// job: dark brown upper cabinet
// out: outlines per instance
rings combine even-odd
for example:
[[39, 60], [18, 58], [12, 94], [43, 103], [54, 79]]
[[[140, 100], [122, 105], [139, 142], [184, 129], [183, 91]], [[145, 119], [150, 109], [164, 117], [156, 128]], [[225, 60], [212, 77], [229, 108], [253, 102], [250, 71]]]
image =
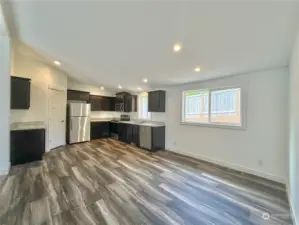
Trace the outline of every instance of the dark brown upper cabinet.
[[132, 99], [133, 97], [132, 102], [133, 100], [132, 107], [132, 112], [137, 112], [138, 110], [138, 99], [137, 95], [132, 95]]
[[80, 101], [89, 102], [90, 100], [90, 93], [88, 92], [81, 91], [68, 89], [67, 92], [67, 100], [70, 101]]
[[90, 95], [91, 111], [114, 111], [114, 106], [115, 98], [113, 97], [104, 96]]
[[137, 112], [137, 95], [136, 97], [127, 92], [121, 92], [116, 94], [116, 99], [115, 104], [123, 104], [124, 106], [123, 111], [126, 112]]
[[148, 111], [151, 112], [165, 112], [166, 94], [166, 92], [161, 90], [156, 91], [148, 92]]
[[30, 107], [30, 95], [31, 79], [24, 78], [11, 76], [11, 109], [29, 109]]

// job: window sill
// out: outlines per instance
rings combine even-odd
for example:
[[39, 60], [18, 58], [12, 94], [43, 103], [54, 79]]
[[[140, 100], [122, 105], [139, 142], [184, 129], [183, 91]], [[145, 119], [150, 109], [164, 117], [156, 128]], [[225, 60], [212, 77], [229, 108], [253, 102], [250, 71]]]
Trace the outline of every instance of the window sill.
[[244, 125], [240, 126], [236, 126], [225, 124], [218, 124], [214, 123], [216, 124], [210, 123], [199, 123], [185, 122], [181, 122], [181, 125], [188, 126], [196, 126], [212, 128], [230, 129], [237, 130], [246, 130], [245, 126]]

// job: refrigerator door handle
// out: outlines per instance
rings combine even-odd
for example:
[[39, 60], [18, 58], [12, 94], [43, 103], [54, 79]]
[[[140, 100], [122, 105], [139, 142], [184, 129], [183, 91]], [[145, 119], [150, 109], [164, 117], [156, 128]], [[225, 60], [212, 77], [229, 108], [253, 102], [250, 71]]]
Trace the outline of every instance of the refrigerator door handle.
[[72, 130], [72, 120], [70, 120], [70, 130]]

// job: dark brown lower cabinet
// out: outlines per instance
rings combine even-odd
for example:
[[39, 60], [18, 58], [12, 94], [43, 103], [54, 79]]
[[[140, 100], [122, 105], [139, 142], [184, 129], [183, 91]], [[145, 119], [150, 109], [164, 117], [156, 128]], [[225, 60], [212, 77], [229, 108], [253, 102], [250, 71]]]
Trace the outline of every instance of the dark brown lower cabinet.
[[139, 125], [132, 125], [132, 138], [131, 142], [133, 143], [138, 147], [140, 146], [139, 135]]
[[91, 122], [91, 129], [90, 134], [91, 140], [97, 139], [110, 137], [110, 123], [109, 121], [105, 122], [107, 121], [103, 122]]
[[119, 123], [118, 126], [118, 137], [119, 141], [128, 143], [127, 140], [127, 125], [129, 124]]
[[11, 131], [10, 134], [10, 158], [11, 166], [42, 160], [43, 156], [45, 152], [45, 129], [34, 129], [30, 130], [19, 130]]

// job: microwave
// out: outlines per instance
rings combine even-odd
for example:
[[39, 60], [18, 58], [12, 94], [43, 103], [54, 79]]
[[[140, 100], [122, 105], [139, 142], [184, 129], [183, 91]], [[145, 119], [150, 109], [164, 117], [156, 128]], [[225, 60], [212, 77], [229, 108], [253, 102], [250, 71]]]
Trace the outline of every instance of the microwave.
[[116, 103], [115, 106], [115, 111], [120, 112], [124, 112], [124, 103]]

